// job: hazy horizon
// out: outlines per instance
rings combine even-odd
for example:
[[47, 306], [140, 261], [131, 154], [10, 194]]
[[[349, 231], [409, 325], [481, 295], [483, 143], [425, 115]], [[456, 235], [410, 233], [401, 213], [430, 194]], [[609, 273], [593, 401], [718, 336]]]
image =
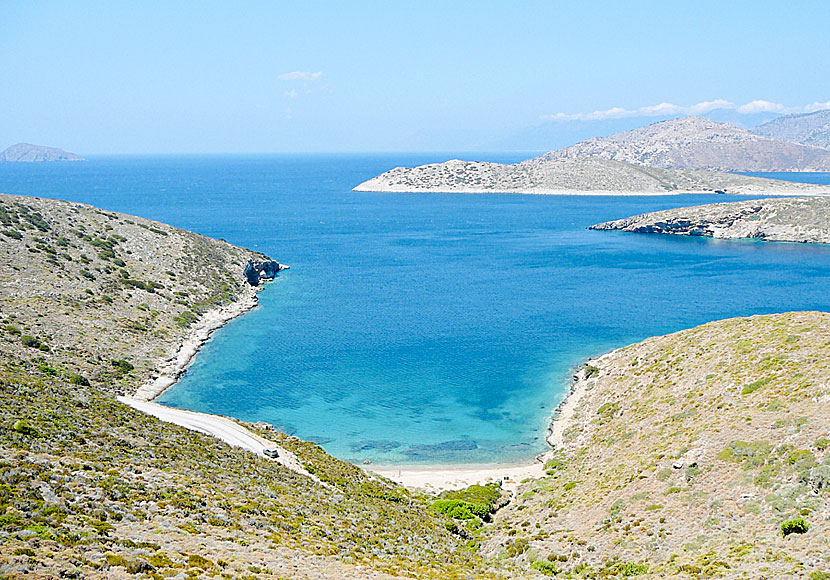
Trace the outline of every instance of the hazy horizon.
[[653, 1], [624, 4], [527, 2], [517, 7], [483, 1], [471, 7], [427, 1], [411, 5], [320, 2], [278, 5], [265, 2], [119, 5], [98, 1], [4, 3], [0, 8], [0, 60], [4, 82], [0, 87], [0, 149], [21, 142], [58, 147], [84, 155], [119, 154], [177, 154], [543, 151], [586, 138], [681, 115], [719, 113], [740, 124], [753, 124], [757, 118], [829, 108], [830, 40], [823, 27], [830, 18], [830, 4], [817, 0], [792, 3], [699, 2], [687, 8]]

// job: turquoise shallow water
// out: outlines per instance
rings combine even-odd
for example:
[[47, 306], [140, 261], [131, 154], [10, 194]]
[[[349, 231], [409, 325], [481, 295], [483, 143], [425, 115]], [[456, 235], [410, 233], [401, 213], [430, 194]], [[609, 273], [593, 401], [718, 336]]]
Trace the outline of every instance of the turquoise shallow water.
[[[0, 167], [0, 191], [73, 199], [160, 220], [265, 252], [293, 267], [260, 292], [261, 307], [223, 328], [209, 341], [181, 382], [160, 399], [166, 404], [272, 423], [298, 436], [320, 442], [331, 453], [354, 462], [369, 459], [377, 463], [510, 462], [526, 460], [544, 448], [543, 434], [551, 412], [566, 391], [571, 369], [587, 357], [651, 336], [725, 317], [799, 309], [829, 309], [826, 287], [830, 273], [830, 247], [652, 236], [586, 230], [592, 223], [662, 208], [735, 199], [725, 196], [671, 196], [655, 198], [617, 198], [487, 195], [393, 195], [350, 192], [351, 186], [395, 165], [445, 160], [449, 155], [363, 156], [104, 158], [81, 164]], [[830, 183], [829, 175], [799, 176]], [[508, 156], [487, 156], [493, 160], [516, 161]]]

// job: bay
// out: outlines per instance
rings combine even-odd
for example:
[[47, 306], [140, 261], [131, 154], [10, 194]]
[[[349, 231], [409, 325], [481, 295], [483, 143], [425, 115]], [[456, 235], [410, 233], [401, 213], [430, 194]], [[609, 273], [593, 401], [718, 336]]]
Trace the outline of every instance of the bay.
[[[415, 155], [217, 156], [187, 157], [109, 157], [64, 164], [0, 164], [0, 191], [69, 199], [158, 220], [261, 251], [292, 267], [260, 292], [260, 307], [215, 333], [181, 381], [158, 400], [165, 404], [256, 421], [267, 421], [292, 434], [318, 442], [339, 458], [383, 464], [521, 462], [544, 449], [543, 436], [551, 412], [567, 391], [571, 371], [587, 357], [652, 336], [727, 317], [805, 309], [827, 310], [830, 249], [819, 245], [769, 243], [588, 231], [593, 223], [658, 209], [747, 198], [726, 196], [606, 197], [503, 195], [384, 194], [351, 192], [352, 186], [394, 166], [447, 160], [464, 154]], [[830, 183], [828, 174], [802, 174], [788, 178]], [[528, 155], [492, 155], [485, 159], [512, 163]]]

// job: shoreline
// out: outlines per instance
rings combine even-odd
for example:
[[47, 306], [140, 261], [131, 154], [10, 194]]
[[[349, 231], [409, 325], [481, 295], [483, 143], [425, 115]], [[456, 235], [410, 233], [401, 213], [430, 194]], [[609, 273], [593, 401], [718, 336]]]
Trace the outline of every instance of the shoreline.
[[380, 466], [362, 466], [365, 471], [376, 473], [405, 487], [435, 492], [459, 489], [477, 484], [482, 485], [493, 482], [499, 482], [506, 491], [513, 492], [525, 481], [532, 479], [539, 479], [545, 476], [545, 464], [564, 443], [564, 434], [573, 423], [578, 406], [588, 389], [590, 378], [586, 376], [587, 368], [599, 362], [611, 352], [588, 359], [577, 367], [573, 374], [569, 391], [553, 412], [546, 431], [545, 439], [549, 449], [538, 454], [532, 463], [512, 464], [471, 464]]
[[175, 385], [187, 369], [201, 348], [215, 331], [224, 326], [234, 319], [254, 309], [258, 304], [257, 293], [263, 289], [261, 281], [272, 282], [280, 271], [290, 269], [290, 266], [275, 261], [257, 262], [250, 260], [243, 271], [242, 288], [237, 300], [205, 312], [197, 323], [191, 326], [178, 346], [170, 350], [166, 359], [158, 365], [158, 375], [136, 389], [129, 398], [137, 401], [150, 402]]
[[137, 388], [130, 398], [144, 402], [151, 402], [177, 383], [192, 362], [195, 356], [215, 331], [224, 326], [234, 319], [254, 309], [258, 304], [257, 293], [263, 288], [259, 286], [246, 286], [238, 300], [215, 309], [208, 310], [197, 323], [191, 327], [183, 340], [159, 366], [159, 375]]
[[[417, 189], [407, 188], [396, 189], [388, 188], [364, 188], [357, 186], [351, 191], [371, 193], [408, 194], [482, 194], [513, 195], [544, 195], [557, 196], [612, 197], [654, 197], [688, 195], [710, 195], [717, 198], [721, 195], [713, 191], [672, 190], [668, 191], [593, 190], [592, 191], [578, 190], [526, 189], [505, 190], [466, 188], [461, 188], [449, 190], [445, 188], [421, 188]], [[728, 195], [752, 197], [760, 196], [769, 197], [825, 197], [830, 196], [830, 189], [818, 191], [791, 190], [781, 191], [729, 191]]]
[[[562, 443], [564, 433], [573, 418], [586, 387], [585, 369], [598, 357], [582, 362], [574, 373], [569, 391], [553, 411], [546, 430], [545, 439], [549, 449], [538, 454], [532, 462], [500, 464], [463, 464], [393, 465], [359, 465], [365, 472], [379, 475], [407, 488], [438, 492], [497, 482], [507, 491], [514, 492], [522, 482], [545, 477], [544, 464]], [[202, 422], [198, 427], [182, 422], [180, 418], [173, 418], [174, 414], [181, 411], [153, 402], [156, 398], [174, 386], [185, 372], [198, 352], [216, 330], [258, 306], [258, 293], [263, 286], [245, 286], [238, 301], [207, 311], [198, 323], [191, 328], [182, 341], [159, 366], [159, 374], [136, 389], [133, 394], [119, 397], [119, 401], [158, 418], [184, 426], [218, 438], [229, 444], [244, 447], [262, 456], [259, 445], [240, 444], [237, 437], [225, 437], [225, 423], [233, 419], [217, 415], [188, 411], [191, 415], [202, 417]], [[239, 429], [246, 431], [256, 440], [262, 438], [238, 424]], [[281, 270], [289, 267], [280, 265]]]

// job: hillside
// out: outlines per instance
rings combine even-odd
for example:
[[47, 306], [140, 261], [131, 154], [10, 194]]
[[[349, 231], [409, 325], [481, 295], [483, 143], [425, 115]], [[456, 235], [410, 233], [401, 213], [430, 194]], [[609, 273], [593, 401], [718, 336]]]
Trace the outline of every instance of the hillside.
[[554, 160], [590, 157], [613, 160], [656, 168], [749, 172], [758, 171], [830, 171], [830, 149], [782, 141], [753, 133], [726, 123], [720, 123], [698, 117], [686, 117], [662, 122], [600, 138], [592, 138], [566, 148], [549, 152], [525, 163], [530, 164]]
[[65, 161], [83, 161], [83, 158], [58, 148], [33, 145], [26, 143], [19, 143], [9, 147], [0, 153], [0, 162], [42, 162]]
[[654, 168], [597, 158], [568, 158], [549, 161], [531, 161], [513, 165], [455, 160], [410, 168], [399, 167], [386, 172], [355, 187], [354, 191], [400, 192], [497, 193], [560, 194], [627, 194], [660, 195], [675, 193], [723, 193], [776, 195], [789, 194], [830, 194], [830, 187], [796, 183], [709, 171], [683, 171]]
[[830, 110], [823, 110], [810, 113], [789, 115], [775, 119], [749, 130], [753, 133], [780, 140], [820, 147], [830, 148]]
[[549, 477], [525, 485], [519, 498], [498, 514], [484, 551], [505, 562], [521, 563], [557, 578], [826, 578], [830, 577], [830, 493], [830, 419], [825, 406], [830, 399], [830, 313], [804, 312], [719, 321], [663, 337], [652, 338], [592, 360], [578, 374], [571, 401], [573, 418], [565, 423], [556, 454], [547, 464]]
[[718, 238], [753, 238], [761, 240], [818, 243], [830, 243], [830, 198], [785, 198], [723, 203], [659, 211], [594, 225], [589, 229], [604, 230], [620, 230], [629, 232], [703, 236]]
[[427, 500], [331, 457], [315, 445], [272, 431], [249, 427], [295, 455], [310, 478], [267, 459], [208, 437], [152, 418], [115, 401], [118, 393], [131, 393], [156, 376], [194, 327], [218, 308], [252, 299], [255, 291], [243, 273], [250, 260], [269, 263], [264, 255], [155, 222], [74, 203], [0, 194], [0, 520], [0, 576], [11, 578], [243, 577], [248, 578], [389, 578], [396, 575], [450, 578], [465, 576], [490, 577], [471, 536], [457, 536], [448, 517], [429, 511]]

